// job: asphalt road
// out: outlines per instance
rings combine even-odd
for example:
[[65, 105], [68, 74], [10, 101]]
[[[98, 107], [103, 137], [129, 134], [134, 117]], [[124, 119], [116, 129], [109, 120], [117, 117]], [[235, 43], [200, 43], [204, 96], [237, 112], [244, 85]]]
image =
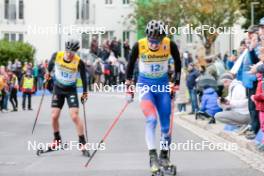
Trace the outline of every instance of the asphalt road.
[[[0, 113], [0, 176], [47, 176], [59, 175], [68, 176], [144, 176], [150, 175], [148, 164], [148, 152], [146, 148], [144, 132], [144, 118], [137, 102], [130, 104], [121, 119], [113, 130], [106, 142], [106, 150], [98, 152], [88, 169], [84, 168], [84, 164], [87, 160], [78, 150], [66, 151], [58, 151], [40, 156], [36, 156], [36, 151], [27, 149], [29, 142], [51, 142], [53, 136], [50, 123], [50, 102], [51, 96], [46, 96], [44, 102], [36, 129], [35, 133], [32, 137], [31, 131], [40, 97], [33, 97], [33, 104], [34, 111], [20, 111], [16, 113]], [[182, 151], [184, 150], [171, 151], [172, 162], [176, 164], [178, 168], [178, 176], [184, 176], [263, 176], [264, 174], [251, 168], [236, 157], [229, 153], [221, 151], [211, 151], [207, 149], [202, 151]], [[122, 96], [118, 95], [102, 94], [91, 94], [87, 103], [86, 108], [88, 123], [88, 130], [89, 142], [99, 142], [108, 127], [125, 102]], [[68, 114], [67, 108], [67, 104], [65, 104], [60, 121], [62, 137], [64, 141], [78, 140], [75, 128]], [[173, 141], [178, 143], [192, 140], [196, 143], [202, 142], [202, 139], [178, 125], [174, 127]]]

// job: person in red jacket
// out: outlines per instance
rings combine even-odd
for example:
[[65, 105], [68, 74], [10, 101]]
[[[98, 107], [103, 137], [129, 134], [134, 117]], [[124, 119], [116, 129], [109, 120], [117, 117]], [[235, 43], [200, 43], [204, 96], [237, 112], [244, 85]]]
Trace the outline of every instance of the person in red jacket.
[[[259, 73], [257, 74], [258, 82], [257, 88], [256, 90], [256, 94], [251, 96], [252, 101], [256, 104], [256, 110], [259, 111], [259, 119], [262, 132], [264, 133], [264, 99], [263, 82], [263, 75]], [[262, 141], [257, 147], [260, 151], [264, 151], [264, 135]]]

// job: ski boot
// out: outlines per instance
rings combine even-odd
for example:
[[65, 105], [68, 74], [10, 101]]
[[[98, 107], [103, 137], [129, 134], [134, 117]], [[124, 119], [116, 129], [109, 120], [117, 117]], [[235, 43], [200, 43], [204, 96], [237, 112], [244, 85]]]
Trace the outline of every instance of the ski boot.
[[160, 168], [160, 167], [158, 159], [157, 154], [151, 154], [150, 157], [150, 162], [151, 176], [164, 176], [164, 175], [162, 171]]
[[61, 141], [62, 140], [56, 140], [54, 139], [52, 143], [50, 143], [48, 147], [45, 149], [41, 148], [37, 149], [37, 155], [40, 156], [42, 154], [51, 152], [56, 151], [63, 149], [63, 147]]
[[173, 163], [172, 165], [168, 156], [168, 151], [161, 151], [161, 153], [159, 159], [159, 163], [161, 167], [161, 169], [164, 173], [166, 175], [170, 175], [175, 176], [177, 173], [177, 169], [175, 165], [174, 167]]

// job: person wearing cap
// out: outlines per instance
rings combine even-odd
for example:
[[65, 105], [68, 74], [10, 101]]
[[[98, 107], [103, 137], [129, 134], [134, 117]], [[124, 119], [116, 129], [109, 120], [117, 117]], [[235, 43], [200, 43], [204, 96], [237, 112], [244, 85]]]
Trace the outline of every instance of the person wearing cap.
[[207, 56], [209, 57], [205, 57], [206, 64], [206, 68], [205, 72], [210, 75], [214, 77], [215, 80], [218, 80], [218, 76], [219, 76], [217, 73], [217, 69], [215, 65], [214, 64], [214, 57], [212, 56]]
[[246, 62], [251, 64], [245, 64], [243, 74], [243, 84], [246, 88], [247, 89], [248, 103], [250, 114], [251, 119], [250, 128], [246, 136], [247, 139], [255, 139], [256, 135], [260, 129], [260, 125], [258, 116], [258, 111], [256, 110], [255, 103], [251, 100], [251, 96], [255, 94], [257, 86], [257, 82], [256, 73], [258, 72], [262, 72], [263, 69], [264, 71], [264, 67], [262, 70], [262, 64], [258, 64], [259, 61], [260, 49], [263, 42], [259, 42], [264, 40], [264, 28], [263, 30], [264, 22], [264, 16], [260, 21], [257, 30], [258, 31], [254, 30], [254, 33], [249, 33], [249, 39], [250, 41], [248, 46], [249, 50], [247, 57], [247, 59], [243, 64]]
[[220, 98], [219, 100], [219, 104], [223, 109], [223, 111], [221, 112], [216, 113], [215, 118], [216, 120], [229, 125], [235, 125], [239, 127], [243, 125], [247, 125], [250, 121], [250, 117], [248, 107], [248, 99], [246, 95], [246, 90], [241, 81], [236, 80], [234, 77], [231, 73], [226, 73], [221, 76], [220, 81], [227, 90], [228, 88], [228, 96], [224, 98]]

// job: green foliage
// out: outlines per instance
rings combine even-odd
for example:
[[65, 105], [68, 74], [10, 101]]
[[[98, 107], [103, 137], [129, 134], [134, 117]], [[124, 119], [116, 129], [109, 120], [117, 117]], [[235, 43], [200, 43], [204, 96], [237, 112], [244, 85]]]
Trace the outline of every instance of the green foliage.
[[135, 3], [135, 9], [134, 18], [138, 27], [139, 36], [144, 36], [144, 32], [147, 22], [153, 19], [160, 20], [164, 21], [166, 25], [177, 27], [180, 25], [181, 13], [182, 9], [180, 7], [178, 3], [178, 0], [140, 0]]
[[[170, 26], [175, 27], [184, 26], [188, 24], [192, 24], [194, 28], [203, 25], [208, 25], [215, 28], [222, 27], [230, 27], [234, 25], [234, 24], [240, 16], [239, 11], [239, 0], [139, 0], [134, 4], [136, 5], [134, 18], [138, 27], [139, 32], [143, 34], [142, 32], [146, 25], [149, 20], [154, 19], [160, 19]], [[206, 49], [206, 53], [210, 54], [212, 46], [218, 36], [217, 32], [212, 34], [206, 31], [199, 36], [203, 44]]]
[[240, 5], [241, 13], [246, 20], [242, 27], [245, 29], [247, 29], [251, 24], [251, 2], [259, 2], [259, 4], [254, 5], [254, 23], [257, 24], [258, 24], [260, 19], [263, 17], [264, 17], [264, 1], [262, 0], [240, 0]]
[[28, 43], [18, 42], [10, 42], [6, 40], [0, 40], [0, 65], [6, 65], [8, 61], [15, 61], [13, 60], [18, 59], [22, 62], [29, 61], [27, 62], [32, 62], [34, 58], [35, 50], [35, 48], [29, 44]]

